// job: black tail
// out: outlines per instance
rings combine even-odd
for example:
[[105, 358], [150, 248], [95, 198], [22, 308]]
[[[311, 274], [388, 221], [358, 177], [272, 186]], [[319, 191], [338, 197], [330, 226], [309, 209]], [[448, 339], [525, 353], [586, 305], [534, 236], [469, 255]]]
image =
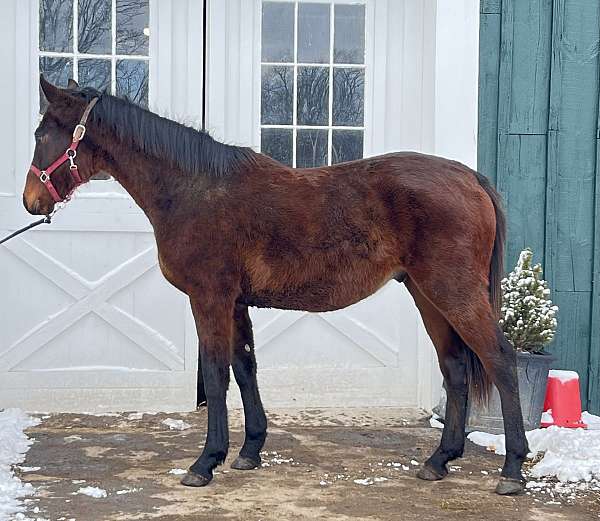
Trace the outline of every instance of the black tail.
[[[486, 177], [476, 172], [475, 174], [479, 183], [490, 199], [494, 207], [496, 220], [495, 238], [491, 258], [488, 278], [489, 282], [489, 288], [490, 302], [496, 319], [499, 318], [502, 298], [501, 286], [504, 270], [504, 249], [506, 233], [506, 220], [499, 193], [495, 189]], [[491, 390], [492, 384], [480, 360], [474, 352], [467, 347], [466, 351], [467, 373], [470, 397], [478, 403], [487, 403]]]
[[488, 401], [491, 393], [492, 383], [481, 362], [478, 356], [463, 342], [465, 348], [466, 358], [465, 356], [466, 366], [467, 382], [469, 390], [469, 397], [477, 404], [485, 405]]

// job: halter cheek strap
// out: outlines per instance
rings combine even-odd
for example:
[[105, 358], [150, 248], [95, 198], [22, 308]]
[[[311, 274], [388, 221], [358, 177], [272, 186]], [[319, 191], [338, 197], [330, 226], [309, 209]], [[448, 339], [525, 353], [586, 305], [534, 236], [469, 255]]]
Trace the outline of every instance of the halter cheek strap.
[[[70, 193], [76, 188], [83, 183], [82, 179], [79, 173], [78, 168], [74, 161], [77, 154], [77, 149], [86, 132], [85, 124], [93, 108], [100, 98], [93, 98], [87, 106], [78, 124], [73, 131], [72, 141], [70, 145], [63, 154], [44, 170], [40, 169], [32, 163], [30, 169], [40, 180], [46, 187], [53, 199], [56, 203], [61, 202], [69, 198]], [[74, 182], [73, 189], [63, 199], [58, 193], [51, 180], [51, 174], [68, 161], [70, 163], [69, 167], [70, 175]]]

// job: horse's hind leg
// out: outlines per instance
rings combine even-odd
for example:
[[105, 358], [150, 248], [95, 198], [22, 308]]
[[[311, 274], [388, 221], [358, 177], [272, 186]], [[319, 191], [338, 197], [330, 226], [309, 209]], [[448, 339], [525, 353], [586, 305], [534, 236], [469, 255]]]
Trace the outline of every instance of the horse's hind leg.
[[[492, 311], [487, 288], [482, 284], [476, 283], [477, 278], [455, 277], [452, 287], [447, 282], [449, 276], [438, 273], [439, 280], [434, 277], [425, 277], [422, 272], [418, 280], [412, 279], [423, 294], [429, 298], [440, 311], [469, 348], [475, 353], [481, 362], [489, 379], [494, 383], [500, 394], [506, 440], [506, 455], [500, 481], [496, 489], [500, 495], [522, 493], [524, 480], [521, 471], [522, 464], [528, 453], [528, 445], [524, 429], [519, 394], [516, 366], [516, 354], [514, 349], [502, 333]], [[445, 288], [443, 292], [438, 288]]]
[[257, 370], [251, 321], [248, 312], [247, 306], [236, 305], [234, 316], [235, 328], [232, 363], [235, 378], [241, 393], [245, 417], [245, 440], [239, 455], [230, 466], [239, 470], [250, 470], [259, 466], [261, 461], [260, 452], [264, 444], [267, 433], [267, 421], [259, 393], [257, 381]]
[[418, 473], [418, 477], [425, 480], [440, 480], [448, 474], [446, 463], [463, 455], [465, 440], [465, 426], [468, 394], [466, 370], [466, 349], [462, 341], [444, 317], [418, 289], [411, 281], [407, 279], [406, 286], [413, 297], [420, 312], [427, 331], [436, 349], [440, 368], [444, 377], [447, 391], [447, 402], [445, 420], [441, 441], [439, 446]]

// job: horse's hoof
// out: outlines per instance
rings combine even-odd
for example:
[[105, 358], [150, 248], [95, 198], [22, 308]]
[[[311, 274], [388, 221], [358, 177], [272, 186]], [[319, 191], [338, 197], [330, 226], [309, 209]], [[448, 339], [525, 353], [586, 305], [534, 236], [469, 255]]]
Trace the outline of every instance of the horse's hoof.
[[417, 476], [420, 479], [428, 481], [437, 481], [443, 479], [447, 474], [447, 472], [441, 474], [436, 471], [431, 467], [427, 465], [425, 465], [418, 471]]
[[239, 456], [232, 462], [231, 467], [232, 469], [241, 470], [251, 470], [256, 468], [260, 466], [260, 461], [253, 460], [247, 457]]
[[207, 478], [190, 470], [181, 478], [181, 484], [185, 486], [194, 487], [201, 487], [205, 486], [209, 484], [212, 478]]
[[524, 490], [524, 484], [522, 480], [511, 478], [504, 477], [500, 477], [499, 481], [496, 487], [495, 492], [500, 495], [514, 495], [521, 494]]

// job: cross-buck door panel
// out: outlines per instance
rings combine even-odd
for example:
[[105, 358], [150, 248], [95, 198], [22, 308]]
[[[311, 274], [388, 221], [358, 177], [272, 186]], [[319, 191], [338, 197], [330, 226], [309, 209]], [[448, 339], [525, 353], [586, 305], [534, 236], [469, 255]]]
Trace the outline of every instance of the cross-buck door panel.
[[[195, 406], [197, 339], [187, 297], [168, 284], [160, 273], [152, 228], [139, 208], [114, 180], [96, 180], [86, 185], [48, 227], [24, 235], [0, 247], [0, 269], [9, 275], [5, 289], [11, 300], [0, 303], [0, 407], [19, 406], [34, 410], [189, 410]], [[18, 128], [17, 141], [23, 145], [14, 158], [14, 188], [0, 200], [0, 234], [29, 220], [20, 200], [32, 148], [33, 131], [39, 116], [38, 73], [43, 72], [50, 80], [64, 87], [69, 76], [79, 80], [82, 86], [90, 85], [120, 95], [165, 114], [183, 108], [188, 118], [199, 119], [202, 94], [202, 1], [192, 0], [28, 0], [11, 14], [16, 21], [12, 42], [25, 53], [14, 64], [14, 92], [23, 92], [27, 103], [16, 108], [15, 120], [27, 123]], [[187, 91], [181, 96], [166, 96], [173, 76]]]

